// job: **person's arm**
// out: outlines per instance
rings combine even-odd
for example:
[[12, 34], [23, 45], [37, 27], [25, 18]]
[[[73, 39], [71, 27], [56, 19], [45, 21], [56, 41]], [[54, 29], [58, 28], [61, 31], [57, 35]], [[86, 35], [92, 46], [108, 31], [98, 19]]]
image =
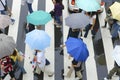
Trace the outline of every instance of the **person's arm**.
[[96, 18], [93, 18], [93, 23], [91, 27], [91, 30], [93, 30], [96, 20]]
[[52, 1], [55, 6], [56, 1], [54, 0], [52, 0]]

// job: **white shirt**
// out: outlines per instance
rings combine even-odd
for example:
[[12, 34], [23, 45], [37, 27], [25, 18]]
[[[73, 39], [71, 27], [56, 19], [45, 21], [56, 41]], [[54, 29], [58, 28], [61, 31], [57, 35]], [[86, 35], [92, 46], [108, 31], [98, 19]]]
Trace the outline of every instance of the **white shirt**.
[[90, 24], [93, 24], [93, 19], [96, 19], [96, 15], [92, 15], [94, 16], [90, 17]]
[[27, 3], [33, 3], [33, 0], [27, 0]]
[[37, 52], [37, 62], [41, 64], [38, 64], [40, 68], [44, 68], [45, 66], [46, 60], [45, 56], [44, 51], [40, 51], [42, 52]]
[[4, 10], [4, 7], [1, 2], [2, 1], [4, 5], [6, 5], [5, 0], [1, 0], [0, 3], [0, 10]]

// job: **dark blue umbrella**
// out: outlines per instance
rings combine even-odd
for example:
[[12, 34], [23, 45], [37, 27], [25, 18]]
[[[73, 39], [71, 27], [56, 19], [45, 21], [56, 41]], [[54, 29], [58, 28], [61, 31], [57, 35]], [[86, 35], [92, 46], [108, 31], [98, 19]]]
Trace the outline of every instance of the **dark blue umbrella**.
[[84, 61], [82, 62], [86, 61], [87, 57], [88, 59], [89, 53], [85, 43], [80, 39], [78, 38], [69, 37], [65, 43], [66, 45], [68, 54], [69, 54], [73, 57], [74, 57], [76, 61]]

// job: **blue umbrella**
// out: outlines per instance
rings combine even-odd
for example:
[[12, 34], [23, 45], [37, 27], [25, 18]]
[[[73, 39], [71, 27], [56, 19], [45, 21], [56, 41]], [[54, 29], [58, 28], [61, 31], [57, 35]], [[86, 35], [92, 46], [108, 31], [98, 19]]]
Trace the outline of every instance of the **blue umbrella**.
[[39, 50], [43, 50], [48, 47], [50, 46], [50, 38], [48, 34], [44, 31], [42, 30], [38, 30], [36, 29], [26, 34], [25, 44], [26, 42], [31, 48], [32, 49]]
[[76, 0], [76, 4], [77, 6], [85, 11], [89, 12], [92, 11], [96, 11], [100, 9], [100, 4], [95, 0]]
[[48, 13], [44, 11], [40, 10], [41, 11], [35, 11], [28, 15], [27, 18], [27, 22], [32, 24], [35, 25], [44, 25], [52, 19], [51, 15]]
[[74, 57], [76, 61], [84, 61], [82, 62], [86, 61], [87, 57], [88, 59], [89, 53], [85, 43], [80, 39], [78, 38], [69, 37], [67, 41], [65, 42], [67, 49], [68, 54], [69, 54], [73, 57]]

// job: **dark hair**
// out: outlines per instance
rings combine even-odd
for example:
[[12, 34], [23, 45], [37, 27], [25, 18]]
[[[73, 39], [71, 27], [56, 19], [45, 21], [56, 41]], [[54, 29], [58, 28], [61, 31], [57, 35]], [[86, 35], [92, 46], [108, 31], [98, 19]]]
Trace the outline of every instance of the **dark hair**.
[[94, 15], [96, 15], [96, 12], [87, 12], [87, 14], [91, 17]]
[[18, 55], [17, 54], [17, 50], [16, 52], [15, 48], [12, 54], [14, 56]]

